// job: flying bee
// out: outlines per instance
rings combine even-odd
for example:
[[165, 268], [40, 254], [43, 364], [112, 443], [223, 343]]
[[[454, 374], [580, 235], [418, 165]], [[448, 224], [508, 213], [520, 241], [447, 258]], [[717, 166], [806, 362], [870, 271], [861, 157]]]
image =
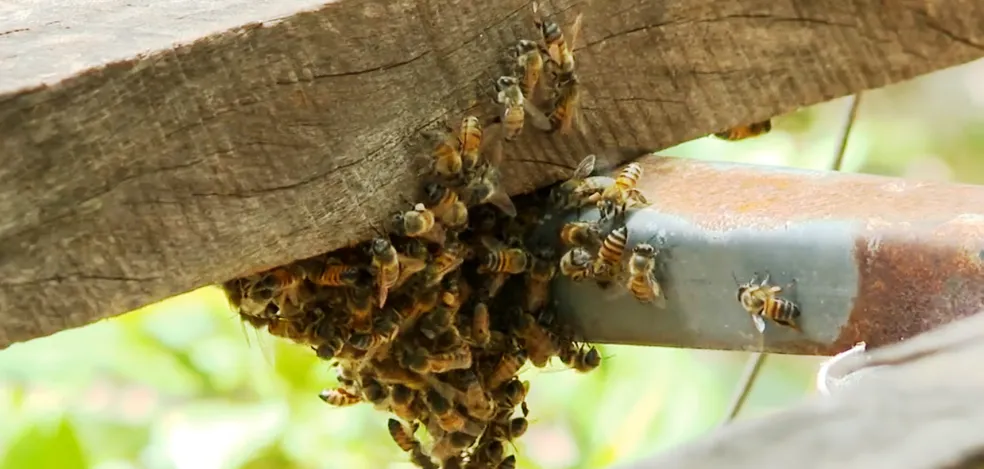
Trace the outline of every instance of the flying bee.
[[627, 227], [623, 225], [610, 233], [603, 241], [592, 267], [592, 276], [597, 280], [599, 285], [603, 288], [607, 288], [614, 279], [618, 278], [621, 272], [623, 255], [628, 239], [628, 231]]
[[570, 178], [557, 186], [550, 193], [550, 202], [555, 209], [562, 210], [577, 208], [595, 203], [607, 186], [611, 185], [614, 180], [603, 176], [591, 176], [595, 169], [596, 161], [596, 156], [592, 154], [585, 157], [578, 165]]
[[651, 244], [641, 243], [634, 247], [628, 265], [629, 278], [626, 286], [636, 299], [644, 303], [654, 303], [659, 307], [666, 307], [661, 287], [655, 276], [657, 250]]
[[442, 223], [449, 228], [454, 229], [463, 229], [468, 223], [468, 211], [467, 206], [464, 202], [460, 200], [458, 195], [454, 190], [435, 182], [429, 182], [424, 187], [425, 199], [430, 209], [438, 219]]
[[319, 393], [319, 398], [326, 403], [338, 407], [350, 406], [362, 402], [362, 398], [359, 396], [351, 393], [342, 388], [338, 388], [334, 389], [326, 389]]
[[502, 187], [500, 181], [501, 177], [499, 171], [495, 165], [491, 163], [486, 163], [476, 170], [473, 176], [467, 184], [464, 190], [468, 200], [471, 204], [475, 205], [489, 203], [499, 209], [506, 215], [510, 217], [515, 217], [517, 213], [514, 203]]
[[477, 167], [481, 154], [483, 132], [479, 119], [474, 116], [467, 116], [463, 118], [460, 128], [458, 140], [460, 144], [460, 153], [463, 165], [463, 169], [466, 173], [471, 171]]
[[568, 133], [577, 125], [580, 131], [579, 109], [580, 97], [580, 81], [576, 74], [571, 73], [562, 80], [558, 82], [555, 92], [553, 103], [550, 113], [547, 117], [549, 122], [549, 132], [555, 132]]
[[734, 127], [724, 131], [712, 134], [717, 138], [731, 141], [735, 141], [758, 136], [770, 132], [772, 128], [771, 120], [762, 121]]
[[429, 166], [432, 173], [445, 178], [458, 178], [462, 172], [463, 164], [462, 156], [460, 152], [460, 144], [458, 136], [454, 135], [451, 128], [445, 124], [446, 128], [442, 131], [434, 132], [429, 132], [424, 135], [429, 139], [434, 142], [434, 148], [432, 151]]
[[397, 444], [399, 448], [405, 452], [411, 452], [421, 444], [412, 436], [417, 431], [418, 424], [412, 424], [409, 429], [399, 421], [391, 418], [387, 421], [388, 431], [392, 438]]
[[598, 200], [597, 205], [602, 219], [609, 219], [617, 213], [624, 213], [629, 206], [636, 206], [643, 207], [650, 204], [642, 192], [638, 190], [636, 186], [643, 173], [642, 166], [637, 163], [631, 163], [623, 168], [613, 184], [605, 189]]
[[405, 212], [394, 214], [391, 218], [390, 223], [395, 232], [403, 236], [423, 239], [438, 244], [444, 244], [446, 235], [442, 227], [436, 223], [436, 218], [433, 212], [426, 208], [423, 204], [419, 203], [414, 205], [413, 209]]
[[533, 41], [520, 39], [514, 48], [513, 52], [515, 56], [517, 69], [521, 73], [520, 82], [520, 88], [525, 99], [532, 101], [539, 85], [544, 63], [541, 53], [542, 49], [540, 45]]
[[601, 246], [603, 239], [603, 234], [601, 226], [597, 222], [583, 221], [567, 222], [562, 228], [560, 236], [562, 242], [569, 247], [582, 247], [591, 251], [597, 250]]
[[484, 347], [488, 345], [491, 337], [490, 332], [490, 318], [488, 308], [485, 303], [480, 302], [475, 305], [473, 312], [470, 335], [471, 340], [477, 347]]
[[580, 281], [592, 274], [593, 258], [589, 251], [581, 247], [577, 247], [570, 250], [561, 258], [560, 265], [560, 271], [562, 275], [569, 277], [575, 282]]
[[742, 306], [751, 316], [755, 324], [756, 329], [762, 334], [765, 329], [765, 322], [763, 318], [767, 318], [778, 324], [802, 332], [797, 322], [802, 312], [797, 304], [789, 300], [778, 297], [778, 293], [782, 292], [782, 287], [769, 285], [770, 274], [766, 274], [762, 281], [756, 285], [756, 277], [747, 283], [738, 285], [737, 297]]
[[546, 303], [548, 299], [550, 282], [556, 274], [557, 268], [553, 250], [549, 248], [541, 248], [535, 256], [530, 256], [531, 260], [529, 269], [526, 280], [526, 294], [524, 300], [524, 305], [527, 311], [536, 312], [540, 310]]
[[363, 288], [346, 288], [344, 294], [346, 307], [350, 315], [350, 322], [354, 330], [361, 332], [369, 332], [372, 327], [372, 316], [375, 308], [373, 302], [373, 298], [371, 290]]
[[518, 248], [507, 248], [498, 241], [490, 237], [483, 237], [482, 242], [487, 251], [477, 271], [481, 274], [486, 273], [494, 273], [517, 274], [524, 272], [527, 268], [529, 264], [529, 257], [525, 250]]
[[565, 38], [563, 31], [557, 23], [540, 15], [538, 5], [535, 1], [533, 5], [534, 23], [541, 33], [550, 62], [558, 68], [561, 76], [573, 73], [575, 65], [573, 49], [580, 32], [583, 14], [577, 14], [573, 24], [569, 31], [569, 43]]
[[579, 372], [584, 373], [590, 372], [600, 366], [602, 357], [597, 348], [592, 346], [587, 348], [572, 343], [563, 349], [559, 355], [561, 361], [571, 368]]
[[520, 349], [509, 353], [504, 353], [500, 358], [497, 364], [493, 367], [491, 371], [485, 378], [486, 389], [494, 390], [514, 377], [523, 366], [527, 360], [528, 356], [524, 350]]
[[526, 114], [530, 115], [530, 123], [535, 127], [545, 131], [551, 129], [549, 118], [526, 98], [521, 87], [521, 83], [518, 78], [510, 76], [502, 76], [495, 81], [496, 97], [496, 102], [503, 106], [503, 110], [499, 119], [503, 125], [503, 139], [508, 142], [513, 141], [521, 135], [524, 126]]
[[545, 329], [537, 323], [536, 319], [530, 314], [519, 310], [516, 326], [517, 333], [525, 346], [529, 358], [533, 365], [539, 368], [546, 366], [552, 356], [559, 352], [553, 339]]

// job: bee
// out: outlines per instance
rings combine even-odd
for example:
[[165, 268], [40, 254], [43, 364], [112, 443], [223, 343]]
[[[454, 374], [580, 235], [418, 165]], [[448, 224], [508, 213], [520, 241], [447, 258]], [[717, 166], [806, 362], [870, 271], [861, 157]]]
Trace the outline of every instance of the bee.
[[464, 171], [469, 172], [476, 168], [479, 162], [483, 133], [480, 121], [476, 116], [467, 116], [463, 118], [460, 128], [458, 140], [460, 144], [459, 150], [461, 157]]
[[525, 99], [532, 101], [539, 84], [544, 65], [541, 46], [532, 40], [520, 39], [514, 48], [517, 70], [521, 72], [520, 83], [520, 88]]
[[494, 398], [501, 408], [506, 409], [512, 409], [525, 402], [529, 389], [529, 381], [521, 381], [517, 378], [513, 378], [497, 390]]
[[433, 458], [424, 452], [422, 447], [419, 445], [410, 452], [411, 456], [411, 461], [417, 466], [422, 469], [440, 469], [438, 465], [434, 463]]
[[602, 219], [609, 219], [617, 213], [624, 214], [629, 205], [642, 207], [650, 204], [647, 199], [636, 186], [643, 173], [642, 166], [637, 163], [629, 163], [620, 173], [613, 184], [605, 189], [598, 200], [597, 205]]
[[483, 429], [481, 426], [464, 416], [455, 409], [453, 403], [432, 388], [425, 393], [425, 400], [433, 416], [436, 420], [439, 427], [446, 432], [464, 432], [470, 434], [477, 435], [481, 433]]
[[578, 346], [573, 343], [561, 351], [560, 356], [561, 361], [571, 368], [582, 373], [587, 373], [597, 368], [601, 363], [601, 356], [596, 347], [590, 347], [586, 349], [582, 346]]
[[454, 135], [451, 128], [446, 125], [443, 132], [435, 132], [425, 134], [429, 139], [436, 141], [435, 146], [431, 153], [430, 166], [430, 171], [444, 178], [455, 178], [461, 175], [463, 164], [462, 156], [460, 152], [460, 144], [458, 136]]
[[292, 341], [300, 343], [307, 343], [307, 331], [301, 327], [302, 326], [295, 321], [286, 319], [277, 319], [270, 322], [267, 329], [270, 334], [275, 336], [285, 338]]
[[549, 131], [565, 133], [570, 132], [575, 125], [580, 126], [579, 117], [580, 87], [580, 81], [576, 74], [572, 73], [557, 84], [551, 111], [547, 117], [549, 122]]
[[418, 318], [423, 314], [431, 310], [439, 304], [440, 290], [435, 287], [427, 287], [424, 291], [414, 294], [404, 306], [399, 309], [399, 316], [406, 321], [412, 322]]
[[393, 341], [396, 337], [399, 331], [399, 326], [394, 318], [395, 314], [386, 314], [376, 320], [376, 323], [371, 333], [355, 333], [350, 337], [349, 342], [353, 347], [359, 350], [370, 350], [378, 348], [381, 345]]
[[525, 346], [529, 358], [533, 365], [539, 368], [546, 366], [550, 358], [558, 352], [557, 347], [549, 333], [538, 324], [536, 320], [531, 314], [519, 310], [516, 326], [517, 333]]
[[446, 238], [445, 232], [440, 225], [436, 224], [436, 218], [433, 212], [426, 208], [423, 204], [419, 203], [414, 205], [413, 209], [405, 212], [394, 214], [391, 218], [391, 225], [396, 233], [405, 236], [424, 239], [437, 244], [443, 244]]
[[370, 332], [372, 325], [372, 316], [375, 308], [373, 302], [372, 294], [369, 289], [359, 288], [346, 288], [344, 294], [346, 307], [350, 315], [350, 321], [353, 328], [359, 332]]
[[526, 115], [530, 115], [530, 123], [541, 130], [550, 130], [550, 123], [547, 117], [526, 98], [521, 87], [520, 79], [512, 76], [501, 76], [495, 81], [496, 101], [504, 107], [499, 119], [503, 125], [503, 140], [507, 141], [513, 141], [521, 135], [526, 119]]
[[329, 258], [319, 271], [313, 271], [316, 275], [308, 276], [314, 285], [334, 287], [357, 286], [365, 282], [366, 278], [364, 269], [354, 266], [346, 265], [337, 259]]
[[558, 68], [561, 75], [573, 73], [575, 66], [573, 47], [576, 42], [580, 32], [583, 14], [577, 14], [573, 24], [569, 31], [569, 43], [565, 38], [563, 31], [557, 23], [540, 15], [538, 9], [538, 4], [533, 2], [534, 23], [541, 33], [549, 60]]
[[318, 357], [324, 360], [330, 360], [344, 347], [344, 342], [342, 338], [337, 336], [332, 336], [326, 340], [315, 348], [315, 352]]
[[767, 318], [779, 324], [801, 332], [798, 322], [801, 312], [799, 306], [791, 301], [777, 296], [783, 289], [778, 286], [769, 285], [770, 274], [766, 274], [762, 281], [756, 285], [756, 277], [747, 283], [739, 285], [737, 297], [742, 306], [751, 316], [758, 331], [763, 334], [765, 327], [765, 322], [763, 318]]
[[298, 265], [294, 264], [288, 266], [277, 268], [269, 272], [265, 279], [267, 284], [270, 284], [272, 288], [267, 288], [272, 294], [272, 298], [278, 306], [282, 307], [286, 304], [299, 304], [299, 291], [303, 284], [305, 277], [304, 273], [300, 269]]
[[432, 340], [450, 328], [454, 322], [454, 317], [452, 309], [444, 305], [438, 305], [424, 315], [417, 325], [422, 335]]
[[555, 261], [553, 250], [549, 248], [541, 248], [536, 256], [530, 256], [531, 260], [529, 269], [526, 280], [526, 294], [524, 300], [524, 305], [526, 310], [532, 312], [537, 312], [546, 304], [549, 294], [549, 286], [557, 271], [557, 264]]
[[443, 373], [454, 370], [471, 368], [472, 364], [472, 357], [471, 350], [466, 344], [446, 352], [430, 355], [427, 360], [427, 369], [432, 373]]
[[497, 440], [507, 441], [511, 441], [520, 437], [528, 430], [528, 420], [524, 417], [518, 417], [502, 422], [495, 422], [491, 424], [489, 430], [493, 438]]
[[370, 251], [372, 258], [371, 264], [376, 273], [377, 300], [380, 307], [385, 306], [389, 290], [394, 287], [400, 276], [400, 268], [399, 255], [390, 241], [381, 237], [373, 240], [370, 245]]
[[718, 138], [731, 141], [735, 141], [758, 136], [770, 132], [772, 127], [771, 120], [762, 121], [734, 127], [722, 132], [712, 134]]
[[467, 206], [464, 202], [460, 200], [457, 193], [449, 188], [435, 182], [429, 182], [424, 187], [425, 197], [428, 205], [439, 221], [449, 228], [454, 229], [462, 229], [468, 224], [468, 211]]
[[589, 276], [591, 273], [593, 265], [593, 258], [589, 251], [581, 247], [577, 247], [568, 251], [562, 258], [560, 262], [560, 271], [562, 275], [569, 277], [574, 281], [580, 281]]
[[490, 318], [488, 308], [485, 303], [480, 302], [475, 305], [473, 312], [470, 335], [472, 342], [479, 347], [484, 347], [488, 345], [491, 337], [490, 330]]
[[350, 406], [362, 402], [362, 398], [359, 396], [351, 393], [342, 388], [337, 388], [335, 389], [326, 389], [319, 393], [319, 398], [326, 403], [334, 406], [341, 407]]
[[598, 282], [602, 288], [606, 288], [614, 279], [618, 277], [621, 271], [623, 254], [628, 240], [628, 229], [625, 225], [612, 231], [603, 241], [592, 267], [592, 275]]
[[572, 247], [582, 247], [592, 251], [596, 250], [601, 246], [603, 239], [603, 234], [602, 229], [597, 222], [575, 221], [564, 224], [560, 236], [562, 242], [566, 245]]
[[525, 271], [529, 263], [529, 258], [527, 252], [520, 248], [507, 248], [493, 238], [489, 237], [483, 237], [482, 242], [487, 251], [478, 269], [478, 273], [494, 273], [517, 274]]
[[425, 286], [432, 287], [439, 285], [443, 280], [447, 274], [458, 268], [464, 261], [467, 254], [467, 248], [461, 243], [457, 241], [453, 241], [446, 244], [434, 257], [433, 261], [424, 270], [426, 279]]
[[514, 377], [519, 370], [526, 363], [528, 356], [524, 350], [520, 349], [509, 353], [504, 353], [491, 371], [485, 378], [486, 389], [494, 390]]
[[495, 165], [488, 163], [476, 170], [473, 176], [464, 189], [469, 203], [475, 205], [488, 203], [499, 209], [506, 215], [510, 217], [515, 217], [517, 213], [515, 206], [508, 194], [502, 188], [500, 182], [501, 175]]
[[414, 421], [419, 419], [423, 416], [417, 405], [419, 402], [417, 398], [417, 392], [402, 383], [393, 384], [390, 390], [390, 400], [392, 412], [399, 417], [407, 421]]
[[502, 459], [496, 467], [496, 469], [515, 469], [517, 464], [515, 455], [510, 455]]
[[[376, 375], [376, 379], [382, 383], [392, 385], [403, 385], [409, 388], [417, 390], [425, 389], [427, 385], [426, 381], [422, 376], [408, 369], [394, 357], [390, 356], [382, 360], [372, 360], [371, 364], [373, 367]], [[391, 397], [396, 392], [391, 391]], [[393, 397], [394, 402], [397, 399]]]
[[390, 418], [387, 423], [389, 433], [400, 449], [406, 452], [411, 452], [421, 444], [412, 436], [417, 431], [418, 424], [412, 424], [409, 429], [400, 422], [398, 420]]
[[461, 452], [469, 447], [475, 441], [475, 437], [463, 432], [449, 432], [438, 438], [431, 450], [432, 456], [443, 461], [442, 469], [448, 469], [448, 461], [452, 464], [461, 463], [457, 457]]
[[553, 189], [550, 194], [550, 202], [555, 209], [562, 210], [576, 208], [595, 203], [605, 188], [613, 183], [613, 179], [601, 176], [591, 176], [596, 164], [596, 156], [592, 154], [587, 156], [580, 162], [570, 178]]
[[662, 290], [655, 276], [657, 250], [652, 245], [645, 243], [640, 243], [634, 247], [628, 265], [629, 279], [626, 286], [636, 299], [644, 303], [655, 303], [660, 307], [665, 307]]
[[462, 403], [465, 407], [471, 416], [481, 421], [487, 421], [492, 418], [495, 411], [495, 407], [492, 400], [485, 391], [478, 377], [474, 372], [467, 371], [462, 374], [462, 382], [465, 388]]
[[361, 382], [361, 392], [363, 399], [371, 403], [379, 409], [386, 401], [388, 397], [388, 392], [386, 388], [377, 381], [369, 377], [364, 377]]
[[505, 449], [501, 441], [490, 439], [485, 439], [488, 437], [484, 437], [472, 454], [471, 460], [468, 466], [470, 468], [486, 468], [503, 461]]
[[421, 240], [412, 238], [407, 238], [407, 243], [403, 249], [404, 253], [400, 255], [399, 259], [400, 265], [400, 274], [393, 288], [399, 288], [415, 274], [424, 270], [430, 259], [430, 255], [426, 243]]

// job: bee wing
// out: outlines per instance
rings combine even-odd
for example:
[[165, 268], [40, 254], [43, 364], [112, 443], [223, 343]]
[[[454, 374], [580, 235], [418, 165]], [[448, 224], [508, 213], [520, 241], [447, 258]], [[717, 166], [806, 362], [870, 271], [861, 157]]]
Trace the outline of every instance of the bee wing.
[[764, 333], [766, 325], [764, 318], [758, 314], [753, 314], [752, 317], [756, 330], [760, 333]]
[[503, 248], [503, 244], [497, 239], [493, 237], [485, 235], [480, 238], [481, 243], [486, 249], [491, 251]]
[[627, 195], [628, 199], [636, 203], [636, 205], [643, 206], [650, 205], [650, 203], [643, 193], [639, 190], [635, 188], [629, 190]]
[[502, 122], [497, 122], [487, 128], [480, 146], [480, 154], [486, 155], [486, 161], [493, 167], [499, 167], [503, 159], [503, 143], [505, 134]]
[[571, 27], [569, 31], [567, 44], [572, 53], [576, 46], [577, 41], [581, 30], [582, 24], [583, 13], [579, 13], [575, 18], [574, 22]]
[[516, 217], [517, 213], [516, 208], [508, 194], [504, 191], [500, 189], [497, 189], [491, 193], [486, 202], [495, 206], [501, 210], [506, 215], [510, 217]]
[[572, 176], [572, 179], [584, 179], [590, 176], [590, 174], [594, 171], [597, 159], [596, 155], [592, 154], [587, 156], [579, 163]]
[[439, 245], [444, 245], [446, 238], [446, 231], [442, 225], [435, 223], [433, 227], [420, 237]]
[[532, 102], [529, 100], [524, 99], [523, 103], [525, 111], [529, 119], [530, 124], [535, 128], [542, 131], [551, 131], [551, 126], [550, 121], [546, 114], [541, 110]]
[[378, 303], [381, 307], [385, 305], [387, 298], [388, 294], [388, 290], [386, 286], [382, 275], [377, 275], [376, 280], [376, 284]]

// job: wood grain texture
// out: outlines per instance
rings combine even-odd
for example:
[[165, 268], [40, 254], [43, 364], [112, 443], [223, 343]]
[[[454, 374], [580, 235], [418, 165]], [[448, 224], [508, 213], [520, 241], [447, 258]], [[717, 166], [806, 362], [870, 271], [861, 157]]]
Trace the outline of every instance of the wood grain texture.
[[984, 388], [984, 370], [979, 366], [984, 357], [984, 315], [977, 314], [899, 344], [868, 352], [857, 372], [872, 371], [828, 397], [815, 397], [793, 408], [762, 418], [729, 425], [701, 440], [685, 445], [658, 457], [619, 467], [623, 469], [664, 468], [731, 468], [794, 467], [804, 469], [864, 468], [869, 469], [910, 469], [979, 468], [984, 460], [984, 435], [978, 430], [984, 423], [984, 408], [979, 401]]
[[[488, 113], [491, 80], [503, 72], [503, 52], [519, 37], [535, 37], [529, 1], [466, 2], [459, 0], [340, 1], [310, 12], [311, 1], [280, 1], [275, 9], [237, 0], [212, 1], [205, 12], [183, 0], [147, 7], [111, 0], [86, 7], [55, 0], [25, 6], [18, 0], [10, 7], [44, 12], [0, 17], [0, 107], [0, 347], [108, 317], [193, 288], [338, 247], [368, 236], [373, 222], [414, 194], [417, 156], [423, 152], [419, 131], [445, 119], [458, 120], [465, 109]], [[586, 16], [578, 49], [586, 133], [564, 139], [530, 133], [507, 152], [506, 183], [513, 194], [555, 181], [588, 152], [599, 153], [610, 164], [744, 122], [758, 120], [857, 91], [881, 86], [984, 56], [984, 5], [968, 0], [884, 2], [880, 0], [714, 0], [694, 1], [594, 0], [545, 4], [566, 25], [578, 11]]]

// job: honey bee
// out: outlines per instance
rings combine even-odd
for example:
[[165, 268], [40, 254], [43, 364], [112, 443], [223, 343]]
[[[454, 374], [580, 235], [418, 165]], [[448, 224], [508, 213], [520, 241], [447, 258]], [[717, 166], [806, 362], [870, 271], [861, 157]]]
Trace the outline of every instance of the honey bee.
[[365, 376], [362, 380], [361, 389], [362, 398], [371, 403], [378, 408], [382, 408], [388, 397], [388, 392], [384, 386], [374, 379]]
[[522, 91], [520, 79], [510, 76], [502, 76], [495, 82], [496, 96], [496, 102], [503, 106], [503, 111], [499, 119], [503, 125], [503, 140], [507, 141], [513, 141], [521, 135], [526, 119], [526, 115], [530, 115], [530, 122], [533, 126], [542, 130], [551, 130], [549, 119], [527, 99]]
[[479, 435], [482, 432], [483, 428], [460, 413], [456, 410], [451, 402], [434, 389], [429, 389], [425, 395], [425, 400], [433, 416], [436, 420], [439, 427], [446, 432], [463, 432], [475, 436]]
[[628, 241], [628, 231], [627, 227], [623, 225], [610, 233], [604, 240], [592, 267], [592, 275], [598, 282], [602, 288], [606, 288], [621, 273], [622, 259], [626, 245]]
[[482, 242], [487, 251], [478, 269], [478, 273], [494, 273], [517, 274], [524, 272], [529, 264], [529, 258], [527, 252], [520, 248], [508, 248], [493, 238], [489, 237], [483, 237]]
[[561, 76], [573, 73], [575, 66], [573, 47], [577, 40], [581, 28], [582, 14], [577, 15], [569, 32], [570, 41], [565, 40], [564, 33], [558, 24], [552, 20], [543, 18], [539, 13], [538, 4], [533, 2], [534, 22], [541, 33], [549, 60], [558, 68]]
[[388, 431], [392, 438], [397, 444], [399, 448], [405, 452], [410, 452], [421, 445], [413, 436], [417, 429], [418, 424], [412, 424], [409, 429], [400, 422], [398, 420], [390, 418], [387, 423]]
[[286, 319], [277, 319], [271, 321], [267, 327], [268, 332], [272, 335], [301, 343], [308, 343], [306, 331], [300, 327], [298, 323], [294, 321]]
[[550, 194], [550, 202], [556, 210], [564, 210], [576, 208], [595, 203], [605, 188], [614, 182], [611, 178], [600, 176], [591, 176], [596, 164], [596, 156], [592, 154], [587, 156], [580, 162], [570, 178], [553, 189]]
[[517, 212], [514, 204], [510, 197], [502, 188], [500, 182], [500, 174], [495, 165], [489, 163], [483, 165], [476, 171], [471, 179], [465, 187], [465, 192], [470, 203], [475, 205], [488, 203], [499, 209], [506, 215], [510, 217], [515, 217]]
[[424, 187], [425, 196], [428, 205], [439, 221], [449, 228], [454, 229], [462, 229], [468, 224], [468, 212], [467, 205], [459, 199], [457, 193], [449, 188], [435, 182], [429, 182]]
[[539, 368], [546, 366], [552, 356], [558, 352], [557, 347], [549, 333], [540, 326], [532, 315], [523, 311], [519, 311], [516, 324], [516, 331], [525, 346], [529, 358], [533, 365]]
[[495, 408], [492, 400], [485, 391], [478, 377], [474, 372], [467, 371], [462, 374], [463, 377], [462, 382], [465, 388], [462, 403], [465, 407], [471, 416], [481, 421], [487, 421], [492, 418]]
[[532, 101], [538, 86], [543, 69], [543, 58], [541, 54], [542, 49], [540, 45], [533, 41], [522, 39], [519, 40], [514, 49], [517, 68], [522, 74], [520, 78], [520, 88], [525, 99]]
[[485, 378], [486, 389], [494, 390], [514, 377], [527, 360], [528, 356], [524, 350], [521, 349], [508, 353], [503, 354], [496, 365]]
[[484, 468], [491, 467], [503, 460], [505, 450], [503, 442], [483, 437], [480, 443], [472, 454], [471, 460], [467, 467], [472, 468]]
[[555, 260], [553, 250], [549, 248], [541, 248], [535, 256], [531, 256], [530, 268], [527, 275], [526, 282], [526, 294], [524, 300], [524, 305], [527, 311], [536, 312], [540, 310], [546, 303], [548, 299], [550, 283], [556, 274], [557, 270], [557, 264]]
[[586, 348], [573, 344], [561, 350], [560, 358], [566, 365], [579, 372], [586, 373], [596, 369], [601, 363], [601, 356], [596, 347], [590, 347]]
[[319, 398], [326, 403], [338, 407], [350, 406], [362, 402], [362, 398], [359, 396], [351, 393], [342, 388], [338, 388], [334, 389], [326, 389], [319, 393]]
[[349, 342], [353, 347], [359, 350], [370, 350], [378, 348], [381, 345], [393, 341], [396, 337], [399, 331], [399, 326], [396, 321], [393, 314], [386, 314], [377, 319], [372, 332], [370, 333], [356, 333], [351, 335]]
[[286, 304], [299, 304], [299, 289], [302, 287], [305, 275], [295, 263], [284, 267], [277, 268], [269, 272], [266, 278], [272, 281], [272, 285], [273, 299], [277, 305], [282, 307]]
[[488, 345], [491, 337], [490, 332], [490, 320], [488, 308], [484, 303], [480, 302], [475, 305], [473, 312], [470, 336], [473, 343], [479, 347], [484, 347]]
[[423, 335], [429, 339], [434, 339], [439, 335], [450, 328], [454, 321], [454, 317], [452, 309], [442, 305], [438, 305], [430, 311], [425, 314], [418, 324], [418, 328]]
[[430, 171], [444, 178], [455, 178], [461, 175], [463, 164], [462, 156], [460, 152], [460, 143], [458, 137], [452, 133], [451, 129], [447, 125], [443, 132], [434, 132], [424, 134], [431, 140], [436, 141], [434, 148], [431, 153], [430, 166]]
[[398, 253], [389, 240], [381, 237], [373, 240], [370, 245], [370, 250], [372, 258], [372, 266], [376, 273], [377, 295], [378, 304], [381, 307], [385, 306], [389, 290], [394, 287], [400, 276], [400, 265]]
[[372, 294], [370, 290], [362, 288], [346, 288], [344, 294], [346, 302], [346, 307], [350, 315], [350, 321], [353, 328], [359, 332], [370, 332], [372, 325], [372, 315], [374, 311], [374, 307]]
[[592, 274], [593, 258], [589, 251], [581, 247], [577, 247], [568, 251], [562, 258], [560, 262], [560, 270], [561, 274], [570, 278], [575, 282], [580, 281]]
[[766, 274], [760, 283], [756, 284], [757, 273], [750, 282], [739, 285], [737, 297], [742, 306], [751, 316], [758, 331], [763, 334], [765, 327], [765, 322], [763, 318], [767, 318], [780, 325], [802, 332], [797, 322], [802, 312], [797, 304], [789, 300], [778, 297], [778, 293], [782, 292], [782, 287], [769, 285], [770, 274]]
[[343, 339], [337, 336], [331, 336], [315, 348], [316, 355], [323, 360], [330, 360], [343, 348], [344, 344]]
[[529, 381], [521, 381], [517, 378], [513, 378], [496, 391], [495, 399], [502, 409], [513, 409], [518, 405], [525, 402], [529, 389]]
[[483, 133], [480, 121], [476, 116], [465, 116], [462, 121], [458, 140], [460, 144], [460, 153], [463, 165], [463, 171], [469, 172], [476, 168], [479, 162]]
[[437, 286], [442, 282], [446, 275], [459, 267], [464, 261], [467, 254], [465, 245], [457, 241], [453, 241], [446, 244], [434, 257], [433, 261], [424, 269], [426, 279], [425, 286], [430, 287]]
[[520, 437], [528, 430], [528, 420], [524, 417], [518, 417], [504, 422], [495, 422], [490, 425], [489, 430], [493, 438], [504, 441], [511, 441]]
[[475, 441], [475, 437], [463, 432], [449, 432], [437, 439], [431, 451], [432, 456], [442, 461], [442, 469], [448, 469], [448, 463], [455, 464], [461, 463], [457, 457], [462, 451], [466, 449]]
[[468, 346], [464, 345], [446, 352], [440, 353], [430, 355], [427, 360], [427, 369], [432, 373], [444, 373], [449, 371], [470, 368], [472, 364], [472, 357], [471, 350]]
[[435, 287], [428, 287], [423, 291], [413, 296], [410, 302], [405, 305], [405, 307], [400, 310], [399, 315], [406, 321], [412, 321], [420, 317], [422, 314], [431, 310], [439, 304], [440, 290]]
[[566, 245], [572, 247], [582, 247], [592, 251], [597, 249], [601, 246], [603, 239], [603, 233], [600, 226], [597, 222], [575, 221], [564, 224], [561, 233], [561, 241]]
[[657, 250], [652, 245], [645, 243], [640, 243], [634, 247], [628, 265], [629, 279], [626, 286], [636, 299], [644, 303], [654, 303], [659, 307], [665, 307], [665, 302], [661, 288], [655, 276]]
[[335, 287], [354, 286], [358, 286], [366, 281], [365, 271], [361, 267], [346, 265], [337, 259], [329, 258], [320, 270], [315, 275], [308, 277], [315, 285]]
[[425, 453], [420, 445], [419, 445], [411, 451], [411, 461], [417, 466], [422, 469], [440, 469], [438, 465], [435, 464], [431, 456]]
[[565, 133], [570, 132], [576, 123], [580, 127], [579, 114], [580, 90], [580, 81], [576, 74], [572, 73], [558, 83], [556, 88], [552, 107], [548, 116], [549, 124], [549, 131]]
[[398, 288], [405, 284], [411, 277], [425, 269], [430, 259], [430, 255], [425, 242], [421, 240], [412, 238], [407, 238], [407, 243], [403, 249], [404, 253], [399, 256], [400, 268], [400, 274], [393, 288]]
[[772, 127], [771, 120], [764, 120], [766, 121], [756, 122], [750, 124], [733, 127], [725, 131], [713, 134], [715, 137], [726, 140], [735, 141], [758, 136], [770, 132]]
[[414, 421], [420, 419], [422, 415], [419, 408], [415, 405], [419, 402], [417, 398], [417, 392], [402, 383], [393, 384], [390, 390], [390, 400], [392, 412], [399, 417], [407, 421]]
[[501, 460], [495, 469], [515, 469], [517, 464], [515, 455], [509, 455]]
[[597, 204], [602, 219], [608, 219], [618, 213], [624, 213], [628, 206], [649, 206], [648, 200], [636, 186], [643, 173], [642, 166], [637, 163], [631, 163], [623, 168], [613, 184], [604, 190]]
[[426, 208], [423, 204], [419, 203], [414, 205], [413, 209], [405, 212], [394, 214], [391, 218], [391, 225], [395, 232], [403, 236], [414, 237], [418, 237], [437, 244], [443, 244], [447, 236], [441, 226], [436, 223], [436, 218], [433, 212]]

